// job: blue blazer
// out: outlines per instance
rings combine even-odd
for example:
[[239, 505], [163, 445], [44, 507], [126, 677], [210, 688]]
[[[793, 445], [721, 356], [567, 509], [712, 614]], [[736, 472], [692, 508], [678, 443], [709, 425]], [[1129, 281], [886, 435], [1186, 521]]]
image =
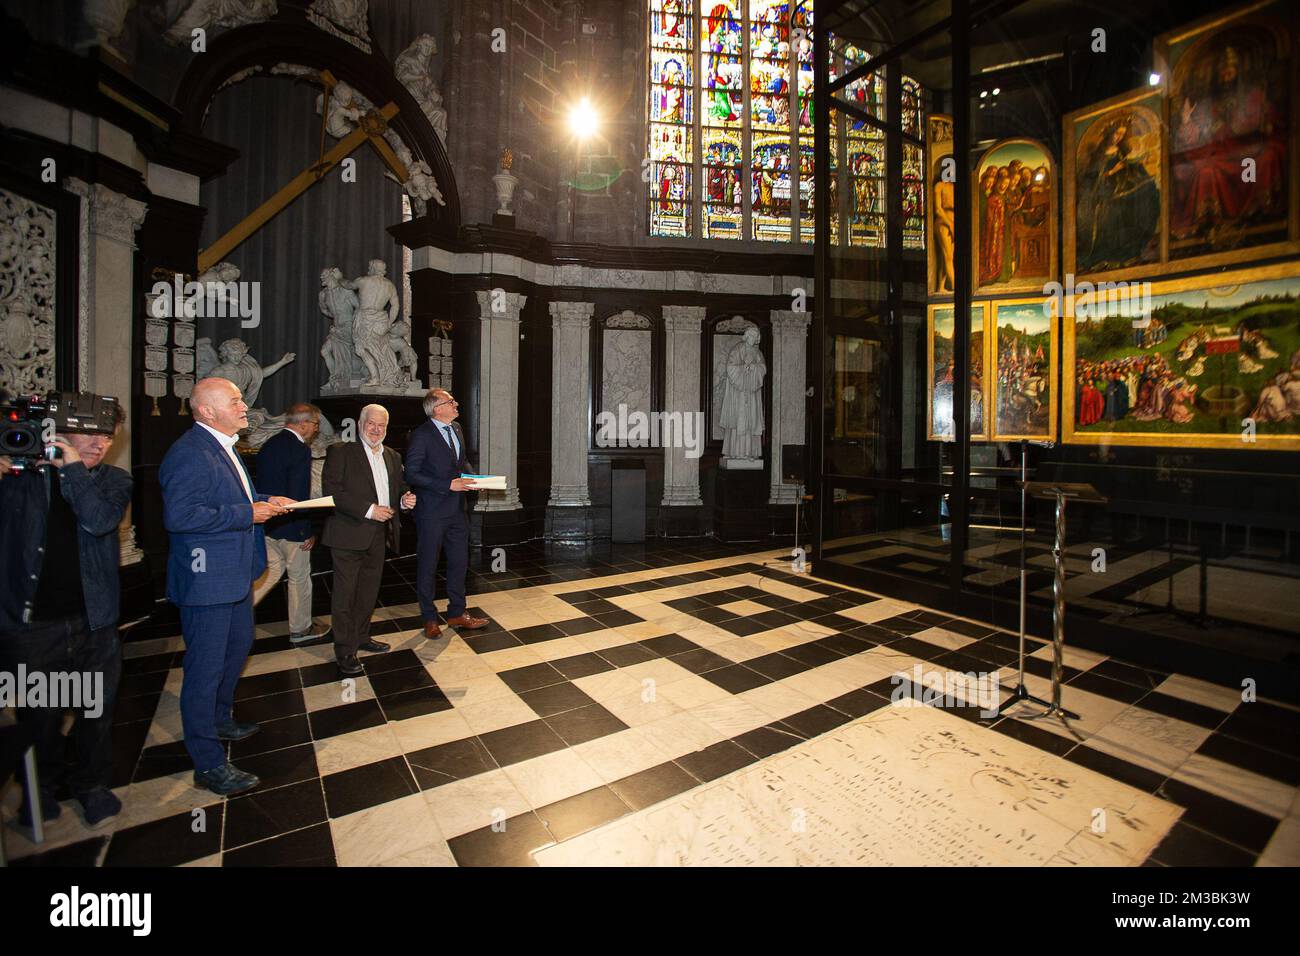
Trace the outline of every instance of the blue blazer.
[[411, 432], [405, 457], [405, 482], [417, 495], [415, 521], [438, 520], [453, 517], [466, 507], [466, 492], [452, 492], [449, 484], [462, 473], [471, 473], [463, 433], [456, 422], [451, 423], [461, 448], [458, 459], [433, 419], [427, 420]]
[[[167, 573], [167, 599], [178, 605], [210, 605], [239, 602], [248, 595], [253, 581], [262, 574], [267, 564], [263, 526], [254, 524], [252, 508], [232, 462], [220, 443], [197, 423], [170, 447], [159, 470], [164, 509], [164, 525], [171, 536]], [[250, 478], [249, 484], [257, 501], [266, 501], [269, 495], [258, 494]]]
[[[264, 443], [256, 456], [257, 487], [267, 495], [289, 497], [299, 502], [311, 498], [312, 457], [311, 448], [287, 429], [283, 429]], [[297, 542], [304, 542], [313, 535], [312, 520], [299, 512], [272, 518], [264, 524], [265, 536], [276, 539]]]

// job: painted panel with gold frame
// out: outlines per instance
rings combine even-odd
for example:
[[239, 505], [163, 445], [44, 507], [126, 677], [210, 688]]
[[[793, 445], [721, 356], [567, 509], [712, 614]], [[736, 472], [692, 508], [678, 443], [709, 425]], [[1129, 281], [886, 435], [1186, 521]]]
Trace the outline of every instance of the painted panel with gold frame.
[[879, 361], [881, 341], [836, 333], [834, 337], [835, 357], [835, 414], [834, 439], [859, 439], [877, 434], [879, 429]]
[[1057, 234], [1057, 171], [1049, 150], [1041, 143], [1028, 139], [1009, 139], [998, 142], [985, 152], [976, 166], [973, 194], [973, 257], [972, 284], [976, 295], [993, 295], [1020, 292], [1042, 292], [1044, 284], [1056, 277], [1058, 265]]
[[1054, 441], [1056, 437], [1056, 410], [1058, 391], [1058, 343], [1057, 302], [1055, 298], [1032, 297], [1020, 299], [998, 300], [992, 303], [992, 340], [989, 344], [990, 353], [996, 357], [988, 383], [990, 423], [993, 441], [1029, 439]]
[[938, 114], [927, 115], [927, 187], [929, 194], [930, 241], [927, 245], [927, 289], [930, 296], [951, 296], [954, 292], [955, 282], [953, 233], [955, 210], [955, 191], [954, 182], [957, 171], [952, 156], [952, 116]]
[[1168, 184], [1166, 257], [1170, 271], [1240, 263], [1300, 251], [1300, 80], [1300, 62], [1294, 51], [1300, 7], [1292, 0], [1255, 0], [1229, 11], [1217, 13], [1155, 38], [1155, 67], [1164, 84], [1166, 137], [1163, 182]]
[[1165, 221], [1163, 94], [1148, 86], [1075, 111], [1064, 117], [1063, 169], [1064, 173], [1064, 272], [1094, 281], [1150, 276], [1163, 260], [1163, 225]]
[[1148, 301], [1117, 307], [1085, 309], [1079, 297], [1067, 298], [1063, 337], [1064, 369], [1062, 412], [1064, 441], [1071, 443], [1280, 450], [1300, 450], [1300, 261], [1150, 284]]
[[[927, 406], [927, 435], [930, 440], [951, 441], [955, 439], [952, 392], [954, 356], [953, 348], [954, 326], [954, 307], [949, 304], [931, 304], [927, 309], [927, 380], [929, 384]], [[971, 441], [988, 441], [988, 433], [985, 371], [988, 367], [988, 338], [985, 334], [986, 303], [978, 302], [971, 305], [970, 360], [970, 401]]]

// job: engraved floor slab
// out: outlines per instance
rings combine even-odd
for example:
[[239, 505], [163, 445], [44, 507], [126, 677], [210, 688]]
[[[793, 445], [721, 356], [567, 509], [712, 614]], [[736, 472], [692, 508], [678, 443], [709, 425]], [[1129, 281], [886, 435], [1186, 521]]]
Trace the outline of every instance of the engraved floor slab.
[[994, 739], [988, 731], [932, 707], [887, 707], [769, 760], [534, 854], [539, 865], [733, 865], [1140, 865], [1181, 815], [1178, 807], [1013, 739]]

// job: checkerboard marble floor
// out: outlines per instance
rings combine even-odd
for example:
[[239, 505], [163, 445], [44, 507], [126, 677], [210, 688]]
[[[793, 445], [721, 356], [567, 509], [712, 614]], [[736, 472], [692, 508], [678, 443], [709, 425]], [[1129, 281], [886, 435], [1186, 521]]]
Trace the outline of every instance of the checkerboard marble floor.
[[[1300, 860], [1300, 711], [1274, 702], [1242, 702], [1239, 690], [1066, 648], [1063, 703], [1081, 715], [1071, 729], [1025, 712], [992, 717], [969, 697], [934, 701], [909, 680], [922, 671], [999, 674], [1002, 699], [1016, 683], [1014, 634], [794, 573], [773, 553], [717, 555], [716, 549], [675, 554], [671, 566], [602, 562], [497, 578], [480, 569], [471, 579], [471, 609], [490, 620], [488, 629], [424, 641], [414, 593], [414, 559], [390, 561], [372, 629], [392, 650], [363, 658], [365, 677], [341, 683], [328, 645], [291, 649], [284, 622], [263, 624], [237, 693], [237, 716], [262, 723], [260, 734], [230, 746], [230, 759], [264, 781], [256, 792], [226, 800], [194, 787], [180, 732], [181, 640], [165, 617], [129, 644], [115, 727], [115, 788], [125, 810], [101, 830], [86, 829], [69, 801], [39, 847], [16, 822], [17, 787], [4, 794], [5, 846], [14, 865], [570, 865], [579, 863], [1020, 863], [1191, 865], [1296, 865]], [[1055, 855], [997, 840], [960, 855], [934, 836], [961, 814], [978, 830], [1010, 799], [1048, 805], [1063, 788], [1094, 795], [1069, 811], [1042, 808], [1045, 836], [1061, 844]], [[1025, 680], [1030, 693], [1047, 696], [1051, 647], [1032, 639]], [[1141, 839], [1108, 838], [1095, 827], [1098, 805], [1141, 832]], [[909, 830], [931, 849], [899, 856], [887, 833]], [[328, 609], [327, 577], [319, 577], [316, 609]], [[877, 798], [902, 787], [907, 799], [884, 806]], [[979, 762], [969, 774], [952, 758]], [[979, 780], [1000, 780], [990, 796]]]

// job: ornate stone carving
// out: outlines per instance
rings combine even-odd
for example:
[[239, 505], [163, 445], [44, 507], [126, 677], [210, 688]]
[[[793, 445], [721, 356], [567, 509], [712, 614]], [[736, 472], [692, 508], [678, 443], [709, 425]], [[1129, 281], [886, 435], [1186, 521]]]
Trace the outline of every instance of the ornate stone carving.
[[248, 345], [239, 338], [231, 338], [222, 342], [217, 351], [219, 362], [207, 374], [211, 376], [224, 378], [232, 382], [240, 389], [244, 401], [250, 408], [250, 418], [265, 377], [273, 374], [297, 358], [294, 352], [285, 353], [279, 361], [263, 368], [249, 353]]
[[754, 323], [738, 315], [729, 319], [723, 320], [715, 324], [714, 329], [715, 334], [733, 333], [740, 334], [751, 328], [756, 328]]
[[322, 271], [320, 280], [322, 288], [318, 297], [320, 312], [332, 322], [327, 337], [320, 351], [329, 372], [328, 382], [322, 387], [322, 394], [331, 394], [337, 390], [355, 388], [364, 381], [365, 369], [354, 347], [352, 330], [354, 318], [359, 302], [357, 295], [352, 289], [342, 287], [342, 271], [334, 265]]
[[394, 283], [386, 277], [386, 262], [373, 258], [369, 263], [367, 275], [341, 283], [342, 288], [356, 290], [358, 303], [352, 327], [353, 348], [364, 364], [368, 377], [361, 387], [364, 392], [390, 394], [422, 394], [423, 390], [416, 379], [418, 359], [410, 344], [410, 325], [400, 319], [400, 297]]
[[666, 331], [672, 333], [697, 333], [701, 331], [704, 312], [703, 307], [667, 305], [663, 307], [663, 322]]
[[443, 107], [443, 99], [433, 76], [433, 59], [437, 54], [436, 38], [429, 34], [421, 34], [395, 59], [394, 73], [398, 81], [406, 87], [418, 104], [441, 141], [445, 144], [447, 135], [448, 113]]
[[633, 329], [647, 330], [651, 328], [650, 319], [627, 310], [616, 315], [609, 317], [605, 322], [606, 328]]
[[56, 219], [53, 210], [15, 193], [0, 188], [0, 385], [17, 393], [43, 393], [54, 387], [55, 343]]
[[368, 0], [314, 0], [308, 9], [307, 16], [312, 23], [321, 29], [353, 45], [369, 54], [371, 50], [368, 23]]
[[208, 30], [215, 26], [230, 28], [263, 21], [276, 15], [278, 11], [276, 0], [193, 0], [167, 28], [163, 34], [165, 40], [173, 45], [190, 43], [193, 29]]

